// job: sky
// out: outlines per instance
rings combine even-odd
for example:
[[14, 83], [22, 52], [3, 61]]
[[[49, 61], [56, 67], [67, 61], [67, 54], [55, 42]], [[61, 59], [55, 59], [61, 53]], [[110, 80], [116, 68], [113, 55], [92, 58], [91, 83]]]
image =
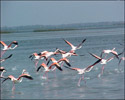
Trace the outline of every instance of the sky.
[[1, 27], [7, 26], [8, 27], [16, 26], [35, 25], [58, 25], [63, 24], [82, 23], [98, 22], [113, 21], [124, 21], [124, 1], [1, 1]]

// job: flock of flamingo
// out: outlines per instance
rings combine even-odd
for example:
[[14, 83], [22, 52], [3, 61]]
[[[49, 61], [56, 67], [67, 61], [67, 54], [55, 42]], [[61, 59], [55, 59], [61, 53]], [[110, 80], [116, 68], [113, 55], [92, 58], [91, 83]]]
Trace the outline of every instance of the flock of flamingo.
[[[40, 72], [38, 71], [42, 70], [43, 76], [44, 78], [48, 79], [48, 72], [52, 72], [56, 70], [63, 71], [63, 67], [73, 70], [77, 71], [80, 76], [80, 78], [77, 84], [79, 87], [80, 85], [81, 80], [84, 80], [84, 74], [91, 71], [95, 65], [99, 63], [102, 64], [102, 68], [101, 73], [98, 74], [98, 78], [99, 77], [103, 74], [104, 68], [104, 67], [107, 63], [115, 58], [119, 59], [118, 60], [118, 67], [123, 59], [124, 61], [125, 59], [125, 57], [118, 57], [123, 54], [124, 54], [125, 50], [122, 51], [124, 52], [118, 53], [115, 50], [115, 48], [107, 50], [103, 50], [100, 55], [100, 56], [95, 55], [97, 54], [89, 53], [89, 54], [97, 59], [97, 61], [90, 65], [82, 69], [80, 68], [75, 68], [72, 66], [70, 60], [69, 62], [69, 57], [74, 56], [80, 56], [74, 52], [78, 49], [80, 49], [86, 40], [87, 39], [83, 39], [81, 43], [76, 46], [75, 46], [67, 40], [66, 39], [62, 39], [72, 48], [68, 52], [60, 49], [58, 47], [54, 52], [44, 51], [43, 51], [39, 53], [34, 53], [29, 56], [30, 59], [34, 62], [35, 66], [36, 72]], [[2, 83], [9, 79], [13, 82], [12, 92], [14, 89], [15, 91], [15, 83], [19, 83], [22, 82], [22, 79], [25, 78], [32, 80], [33, 80], [33, 78], [24, 68], [21, 75], [20, 74], [18, 78], [16, 78], [12, 75], [6, 76], [3, 75], [6, 70], [5, 68], [1, 66], [0, 69], [1, 74], [0, 77], [1, 78], [3, 79]], [[2, 57], [6, 51], [16, 49], [14, 48], [18, 47], [18, 42], [16, 41], [11, 42], [9, 45], [6, 44], [2, 41], [0, 41], [0, 43], [3, 47], [3, 50], [2, 48], [0, 57], [1, 55], [0, 63], [1, 63], [12, 57], [13, 54], [12, 54], [5, 58], [2, 58]], [[61, 54], [61, 58], [58, 60], [55, 59], [56, 55], [58, 55]], [[39, 60], [43, 60], [43, 62], [38, 66], [37, 67]], [[113, 55], [109, 58], [107, 58], [107, 56], [110, 53]]]

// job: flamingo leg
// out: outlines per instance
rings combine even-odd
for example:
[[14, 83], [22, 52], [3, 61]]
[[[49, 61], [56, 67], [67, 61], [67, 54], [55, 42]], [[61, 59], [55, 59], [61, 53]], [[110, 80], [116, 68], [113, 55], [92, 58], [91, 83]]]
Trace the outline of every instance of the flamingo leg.
[[6, 51], [7, 50], [3, 50], [1, 53], [0, 57], [4, 56], [3, 55]]
[[79, 80], [77, 85], [80, 86], [80, 84], [82, 77], [80, 76]]
[[48, 73], [47, 72], [44, 74], [47, 74], [46, 77], [47, 77], [47, 81], [48, 81]]
[[106, 65], [103, 65], [102, 68], [101, 75], [102, 75], [104, 71], [104, 66]]
[[105, 59], [106, 58], [108, 54], [106, 54], [104, 58]]
[[84, 74], [82, 74], [82, 79], [85, 83], [86, 85], [86, 81], [84, 79]]
[[[46, 71], [43, 76], [44, 77], [46, 77], [48, 81], [48, 74]], [[47, 74], [47, 75], [46, 76], [46, 74]]]
[[60, 67], [62, 67], [64, 63], [65, 62], [62, 62]]
[[15, 83], [13, 82], [12, 92], [13, 91], [15, 90]]
[[103, 65], [102, 68], [101, 73], [97, 76], [99, 77], [103, 74], [104, 70], [104, 66], [106, 65]]
[[[56, 79], [56, 70], [54, 70], [54, 75]], [[56, 67], [55, 66], [55, 68], [56, 68]]]
[[35, 60], [35, 68], [37, 68], [38, 60]]

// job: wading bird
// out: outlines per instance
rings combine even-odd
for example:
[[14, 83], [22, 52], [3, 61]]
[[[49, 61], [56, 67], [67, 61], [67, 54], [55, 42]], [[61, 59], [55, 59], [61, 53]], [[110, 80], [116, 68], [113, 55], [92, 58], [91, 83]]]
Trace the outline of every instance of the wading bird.
[[[57, 61], [57, 60], [54, 59], [56, 58], [49, 58], [51, 59], [47, 62], [47, 66], [51, 60], [53, 62], [50, 66], [52, 65], [59, 66], [54, 68], [51, 70], [53, 71], [57, 69], [55, 68], [62, 67], [64, 62], [70, 67], [71, 67], [71, 64], [70, 64], [68, 59], [66, 58], [62, 58]], [[60, 64], [62, 65], [59, 65]]]
[[103, 50], [101, 54], [101, 56], [104, 52], [106, 54], [104, 58], [106, 58], [109, 53], [111, 53], [117, 57], [119, 60], [118, 54], [115, 50], [115, 48], [114, 48], [111, 50], [107, 49], [109, 50]]
[[[1, 54], [1, 58], [2, 56], [7, 50], [11, 50], [15, 49], [18, 45], [18, 42], [16, 41], [11, 42], [9, 45], [6, 44], [2, 41], [0, 41], [0, 45], [1, 43], [3, 47], [2, 51], [3, 50]], [[15, 45], [16, 46], [12, 47], [13, 43]]]
[[15, 84], [18, 83], [22, 82], [23, 78], [26, 78], [32, 80], [34, 79], [27, 73], [25, 69], [21, 72], [23, 73], [17, 78], [13, 77], [15, 76], [10, 75], [6, 78], [4, 78], [4, 81], [3, 79], [2, 83], [9, 79], [13, 82], [13, 86], [12, 91], [15, 90]]
[[76, 50], [81, 48], [83, 43], [87, 40], [85, 38], [79, 45], [75, 46], [68, 41], [64, 39], [63, 39], [67, 44], [71, 46], [72, 49], [68, 52], [74, 53]]
[[100, 64], [104, 65], [102, 67], [101, 73], [97, 76], [100, 77], [101, 74], [102, 76], [104, 69], [104, 67], [107, 63], [108, 62], [112, 60], [112, 58], [113, 60], [115, 56], [113, 56], [107, 59], [105, 59], [96, 55], [92, 53], [89, 53], [89, 54], [98, 59], [102, 61], [101, 62]]
[[51, 52], [47, 51], [43, 53], [41, 53], [41, 59], [43, 56], [46, 62], [47, 62], [50, 57], [54, 55], [59, 54], [58, 49], [57, 49], [53, 52]]
[[79, 75], [80, 74], [81, 75], [77, 84], [79, 87], [80, 85], [81, 79], [84, 80], [84, 75], [86, 72], [90, 72], [94, 66], [94, 65], [98, 64], [101, 60], [100, 59], [98, 60], [93, 64], [87, 67], [82, 69], [80, 68], [76, 68], [64, 66], [65, 67], [70, 69], [73, 70], [77, 71]]

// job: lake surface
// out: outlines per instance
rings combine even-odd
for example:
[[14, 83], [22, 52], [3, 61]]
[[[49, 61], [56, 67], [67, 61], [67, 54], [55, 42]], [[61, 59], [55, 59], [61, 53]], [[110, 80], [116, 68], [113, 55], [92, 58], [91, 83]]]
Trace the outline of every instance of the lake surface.
[[[29, 73], [34, 79], [35, 80], [28, 80], [24, 78], [22, 83], [16, 84], [16, 88], [14, 92], [12, 92], [12, 82], [9, 80], [5, 81], [1, 86], [1, 99], [124, 99], [124, 61], [121, 62], [120, 67], [118, 67], [118, 61], [116, 58], [114, 59], [106, 65], [104, 70], [104, 74], [99, 78], [96, 76], [100, 73], [102, 65], [100, 64], [95, 65], [93, 69], [88, 73], [85, 74], [86, 85], [83, 80], [82, 82], [81, 80], [81, 86], [77, 86], [77, 83], [79, 79], [79, 76], [76, 71], [71, 70], [64, 67], [62, 73], [58, 70], [56, 70], [56, 78], [54, 73], [52, 72], [48, 73], [48, 82], [47, 80], [42, 78], [43, 72], [39, 71], [41, 72], [36, 73], [34, 63], [28, 58], [32, 53], [37, 52], [37, 53], [41, 52], [45, 50], [51, 51], [55, 51], [57, 47], [63, 50], [69, 51], [72, 48], [61, 39], [64, 38], [69, 41], [75, 45], [79, 44], [82, 40], [86, 38], [87, 39], [84, 44], [82, 48], [76, 51], [76, 53], [80, 55], [85, 55], [83, 56], [73, 56], [69, 59], [72, 66], [73, 67], [84, 68], [92, 64], [97, 60], [88, 53], [89, 52], [99, 55], [100, 55], [101, 51], [105, 49], [111, 49], [115, 47], [117, 52], [119, 53], [123, 51], [123, 46], [118, 43], [124, 43], [124, 29], [122, 28], [114, 28], [112, 29], [102, 29], [80, 30], [67, 31], [45, 32], [32, 32], [20, 33], [2, 34], [1, 36], [1, 40], [8, 44], [13, 41], [18, 41], [19, 45], [16, 49], [8, 51], [2, 56], [5, 57], [11, 54], [13, 54], [13, 56], [9, 59], [2, 63], [3, 64], [0, 65], [5, 67], [7, 71], [4, 75], [4, 76], [13, 75], [17, 77], [21, 74], [23, 69], [26, 69]], [[60, 59], [61, 55], [54, 58], [56, 59]], [[42, 60], [41, 59], [38, 65], [38, 66], [44, 61]], [[112, 54], [109, 54], [108, 57], [112, 56]], [[119, 56], [122, 57], [123, 55]]]

